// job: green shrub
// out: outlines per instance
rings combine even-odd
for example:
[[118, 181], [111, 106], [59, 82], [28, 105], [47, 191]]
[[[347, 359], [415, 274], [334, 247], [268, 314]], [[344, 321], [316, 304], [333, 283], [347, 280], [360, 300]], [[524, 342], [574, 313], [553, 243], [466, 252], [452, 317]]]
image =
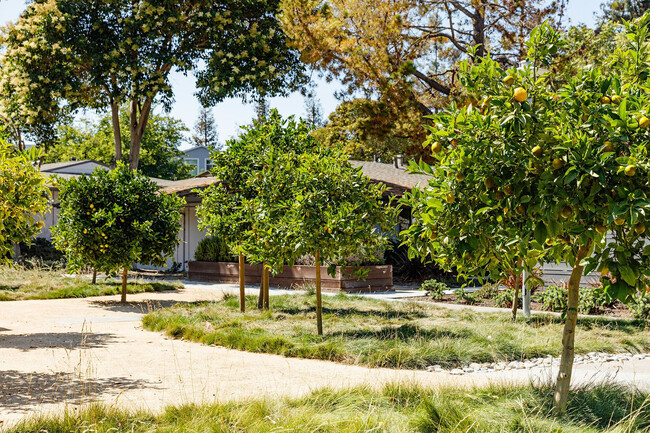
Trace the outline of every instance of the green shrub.
[[196, 261], [219, 262], [228, 262], [235, 261], [235, 257], [231, 255], [225, 241], [220, 237], [209, 236], [201, 240], [196, 248], [194, 256]]
[[635, 319], [647, 321], [650, 320], [650, 295], [646, 292], [641, 293], [637, 293], [631, 300], [627, 305], [632, 315]]
[[549, 311], [564, 311], [567, 307], [567, 290], [566, 288], [553, 285], [550, 285], [542, 292], [537, 295], [537, 299], [542, 305], [544, 310]]
[[585, 314], [592, 314], [597, 312], [600, 307], [608, 307], [611, 303], [603, 289], [602, 284], [597, 286], [588, 286], [580, 288], [579, 299], [579, 312]]
[[453, 291], [456, 297], [456, 301], [460, 303], [460, 302], [465, 303], [469, 305], [473, 305], [479, 302], [480, 298], [477, 296], [477, 292], [467, 292], [463, 288], [459, 288]]
[[[497, 294], [494, 299], [495, 301], [495, 305], [500, 308], [512, 308], [514, 295], [514, 289], [509, 288]], [[519, 295], [518, 302], [518, 308], [522, 307], [522, 299]]]
[[482, 299], [494, 299], [499, 293], [499, 283], [485, 283], [476, 293], [477, 296]]
[[421, 286], [421, 290], [426, 290], [428, 296], [435, 300], [442, 300], [443, 296], [445, 290], [448, 290], [448, 286], [444, 283], [434, 279], [430, 279], [423, 282]]
[[61, 267], [65, 267], [65, 257], [63, 253], [56, 248], [50, 240], [43, 238], [37, 237], [30, 243], [20, 243], [21, 259], [24, 263], [42, 263], [48, 266]]

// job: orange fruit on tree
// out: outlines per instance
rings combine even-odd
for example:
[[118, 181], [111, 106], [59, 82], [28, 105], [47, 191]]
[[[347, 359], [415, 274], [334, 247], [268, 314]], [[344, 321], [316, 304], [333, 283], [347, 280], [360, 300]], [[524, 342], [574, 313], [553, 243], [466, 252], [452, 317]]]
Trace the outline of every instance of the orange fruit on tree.
[[532, 150], [532, 154], [536, 157], [538, 158], [542, 156], [543, 152], [543, 149], [539, 146], [535, 146]]
[[561, 209], [561, 214], [563, 218], [569, 218], [573, 213], [573, 211], [571, 207], [569, 206], [564, 206], [562, 210]]
[[600, 103], [604, 105], [610, 104], [611, 101], [609, 97], [605, 96], [604, 96], [600, 98]]
[[514, 191], [514, 188], [512, 184], [509, 184], [504, 187], [503, 192], [507, 195], [512, 195]]
[[639, 117], [638, 122], [639, 127], [646, 129], [650, 126], [650, 119], [649, 119], [645, 116], [643, 115]]
[[614, 151], [614, 147], [611, 141], [605, 141], [604, 144], [604, 149], [603, 147], [604, 152], [612, 152]]
[[484, 184], [486, 187], [486, 188], [490, 189], [494, 188], [495, 184], [495, 182], [493, 178], [492, 177], [488, 177], [484, 179]]
[[596, 223], [595, 228], [595, 229], [598, 233], [603, 234], [607, 231], [607, 227], [601, 223]]
[[442, 146], [440, 142], [437, 141], [433, 143], [432, 148], [433, 152], [436, 153], [436, 154], [441, 152], [442, 150]]
[[555, 158], [552, 162], [552, 165], [554, 169], [559, 169], [563, 167], [564, 166], [564, 162], [563, 160], [559, 158]]
[[521, 87], [519, 87], [514, 90], [514, 94], [513, 97], [516, 101], [521, 103], [522, 102], [526, 101], [527, 97], [528, 97], [527, 93], [525, 89]]
[[449, 204], [451, 204], [455, 202], [456, 197], [454, 193], [448, 193], [446, 197], [446, 202]]
[[462, 182], [464, 179], [464, 174], [462, 172], [458, 172], [455, 176], [455, 177], [458, 182]]
[[643, 234], [645, 231], [645, 227], [644, 223], [640, 222], [642, 223], [637, 223], [634, 228], [636, 233], [639, 234]]
[[621, 226], [625, 223], [625, 219], [624, 219], [620, 217], [614, 219], [614, 223], [619, 226]]
[[634, 165], [629, 165], [624, 168], [625, 175], [626, 175], [630, 177], [634, 176], [636, 172], [636, 166]]
[[515, 79], [513, 76], [509, 75], [502, 80], [503, 84], [507, 86], [511, 86], [514, 84], [515, 80]]
[[617, 106], [622, 101], [622, 97], [618, 95], [613, 95], [611, 99], [612, 103], [616, 104]]

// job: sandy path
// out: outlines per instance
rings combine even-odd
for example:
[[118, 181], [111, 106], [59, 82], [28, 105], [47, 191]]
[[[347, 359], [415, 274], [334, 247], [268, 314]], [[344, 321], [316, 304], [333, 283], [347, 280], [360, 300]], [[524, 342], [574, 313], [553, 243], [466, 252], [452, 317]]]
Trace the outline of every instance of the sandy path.
[[[280, 356], [249, 353], [175, 340], [142, 329], [140, 320], [144, 312], [156, 305], [169, 305], [175, 302], [219, 299], [223, 291], [200, 287], [189, 287], [182, 291], [129, 295], [130, 305], [119, 305], [116, 297], [56, 300], [0, 302], [0, 427], [14, 422], [23, 416], [43, 411], [59, 411], [63, 406], [95, 401], [157, 411], [165, 406], [193, 402], [208, 402], [268, 396], [297, 396], [325, 386], [340, 388], [364, 384], [379, 386], [386, 383], [417, 383], [428, 386], [452, 385], [465, 386], [479, 386], [494, 381], [527, 381], [531, 378], [550, 378], [553, 374], [550, 370], [540, 369], [503, 372], [481, 375], [452, 376], [445, 373], [364, 368], [321, 361], [285, 358]], [[575, 376], [578, 381], [592, 381], [618, 372], [617, 379], [650, 388], [650, 359], [627, 363], [623, 366], [614, 364], [579, 366]]]

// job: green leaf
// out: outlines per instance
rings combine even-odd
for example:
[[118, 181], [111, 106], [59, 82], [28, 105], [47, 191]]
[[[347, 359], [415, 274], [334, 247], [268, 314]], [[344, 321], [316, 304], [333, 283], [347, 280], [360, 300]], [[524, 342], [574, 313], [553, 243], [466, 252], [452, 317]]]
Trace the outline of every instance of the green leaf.
[[543, 244], [547, 238], [548, 233], [547, 228], [543, 221], [539, 221], [541, 222], [538, 222], [534, 230], [534, 236], [535, 240], [541, 244]]
[[618, 269], [623, 279], [627, 284], [631, 286], [635, 286], [636, 284], [636, 277], [633, 270], [628, 266], [624, 265], [620, 265], [619, 264]]

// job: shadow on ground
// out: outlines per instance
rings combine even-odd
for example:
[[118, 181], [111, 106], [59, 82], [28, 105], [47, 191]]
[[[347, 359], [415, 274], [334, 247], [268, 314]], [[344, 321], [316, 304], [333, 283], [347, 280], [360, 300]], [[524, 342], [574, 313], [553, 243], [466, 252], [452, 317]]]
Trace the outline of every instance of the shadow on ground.
[[93, 306], [116, 312], [133, 313], [147, 314], [160, 309], [171, 307], [177, 304], [188, 304], [188, 302], [171, 300], [149, 300], [123, 303], [116, 301], [93, 300], [89, 302]]
[[[95, 348], [104, 347], [113, 342], [117, 339], [113, 334], [103, 333], [77, 332], [65, 332], [61, 333], [41, 333], [19, 334], [0, 334], [0, 349], [18, 349], [24, 351], [47, 348], [61, 348], [71, 350], [82, 348]], [[0, 390], [2, 385], [0, 380]]]
[[7, 409], [16, 409], [28, 411], [32, 405], [55, 403], [63, 403], [78, 404], [93, 401], [107, 393], [118, 394], [126, 390], [156, 387], [152, 382], [121, 377], [117, 377], [98, 379], [80, 378], [76, 375], [71, 373], [33, 373], [10, 370], [8, 371], [0, 371], [0, 407]]

